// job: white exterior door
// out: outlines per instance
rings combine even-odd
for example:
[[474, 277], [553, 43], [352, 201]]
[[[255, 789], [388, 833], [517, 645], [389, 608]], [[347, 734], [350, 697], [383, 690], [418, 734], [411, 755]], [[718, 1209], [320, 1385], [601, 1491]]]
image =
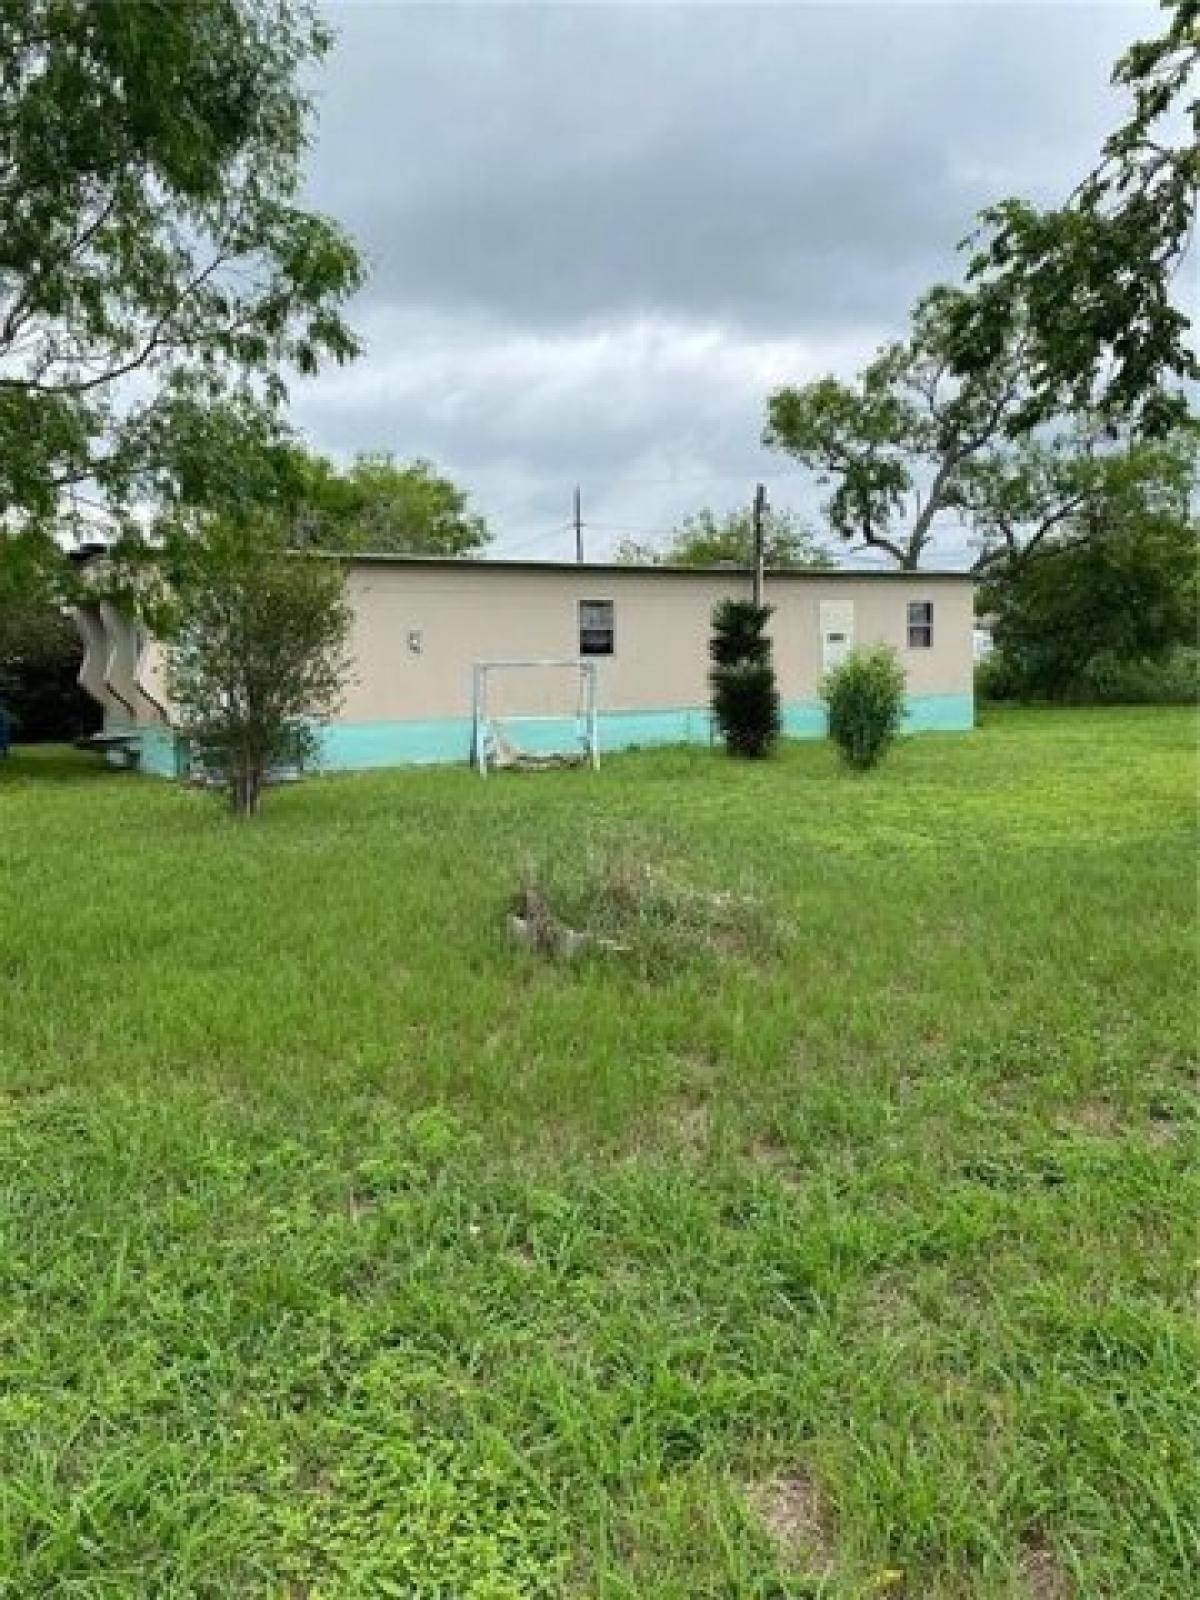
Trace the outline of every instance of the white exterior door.
[[820, 625], [822, 648], [822, 668], [827, 672], [837, 667], [854, 647], [854, 604], [850, 601], [821, 601], [820, 606]]

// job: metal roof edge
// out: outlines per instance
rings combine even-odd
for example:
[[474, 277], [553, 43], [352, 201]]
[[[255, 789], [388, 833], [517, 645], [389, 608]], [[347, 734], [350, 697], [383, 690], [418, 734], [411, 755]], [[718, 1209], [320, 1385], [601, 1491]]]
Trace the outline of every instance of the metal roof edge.
[[[730, 565], [643, 564], [612, 562], [578, 562], [496, 558], [453, 557], [396, 552], [342, 551], [322, 549], [308, 552], [313, 555], [346, 563], [389, 564], [480, 571], [493, 570], [682, 576], [752, 576], [752, 568]], [[869, 569], [831, 566], [827, 568], [767, 567], [766, 576], [775, 579], [825, 580], [831, 577], [876, 580], [911, 580], [948, 579], [973, 582], [975, 574], [967, 570], [943, 569], [921, 569], [913, 571], [889, 568]]]

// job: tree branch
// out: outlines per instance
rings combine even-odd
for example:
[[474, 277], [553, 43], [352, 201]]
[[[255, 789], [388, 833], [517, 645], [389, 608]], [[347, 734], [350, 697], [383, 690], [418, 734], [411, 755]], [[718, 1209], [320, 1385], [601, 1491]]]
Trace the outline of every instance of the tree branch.
[[32, 311], [31, 302], [37, 290], [50, 274], [61, 270], [92, 242], [114, 211], [117, 201], [117, 190], [115, 184], [97, 214], [89, 224], [83, 228], [54, 261], [35, 272], [11, 306], [0, 329], [0, 351], [9, 348], [28, 321]]
[[83, 395], [99, 387], [116, 381], [143, 366], [155, 351], [170, 342], [165, 336], [171, 323], [183, 308], [188, 300], [218, 269], [229, 257], [220, 252], [203, 270], [194, 276], [180, 292], [172, 306], [162, 314], [149, 330], [139, 348], [129, 359], [86, 378], [76, 378], [70, 381], [47, 383], [37, 379], [0, 378], [0, 389], [34, 392], [49, 396], [62, 395]]
[[[1079, 491], [1045, 517], [1024, 545], [1018, 545], [1010, 527], [1004, 530], [1005, 548], [982, 553], [972, 567], [972, 571], [978, 574], [1000, 561], [1008, 560], [1015, 568], [1022, 567], [1039, 552], [1051, 530], [1064, 521], [1086, 504], [1089, 497], [1086, 491]], [[1078, 539], [1053, 545], [1050, 550], [1056, 551], [1072, 548], [1088, 543], [1091, 537], [1089, 532]]]
[[915, 564], [912, 549], [906, 549], [886, 536], [875, 532], [868, 524], [862, 534], [863, 546], [883, 550], [895, 560], [902, 569], [909, 570]]

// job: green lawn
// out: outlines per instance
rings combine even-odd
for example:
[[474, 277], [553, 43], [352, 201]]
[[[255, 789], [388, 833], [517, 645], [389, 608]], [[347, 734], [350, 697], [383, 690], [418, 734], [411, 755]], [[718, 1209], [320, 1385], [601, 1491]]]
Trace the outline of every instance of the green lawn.
[[[1200, 1557], [1198, 1345], [1189, 1272], [1197, 1222], [1195, 727], [1186, 711], [990, 714], [975, 735], [916, 738], [867, 779], [844, 774], [819, 744], [749, 767], [701, 750], [630, 754], [600, 771], [489, 780], [450, 770], [326, 779], [272, 793], [260, 825], [238, 828], [209, 795], [19, 749], [0, 777], [0, 1597], [484, 1600], [563, 1596], [626, 1600], [768, 1600], [812, 1596], [1191, 1598]], [[744, 940], [550, 965], [505, 942], [505, 903], [529, 854], [566, 879], [606, 855], [649, 861], [674, 883], [755, 896], [766, 931]]]

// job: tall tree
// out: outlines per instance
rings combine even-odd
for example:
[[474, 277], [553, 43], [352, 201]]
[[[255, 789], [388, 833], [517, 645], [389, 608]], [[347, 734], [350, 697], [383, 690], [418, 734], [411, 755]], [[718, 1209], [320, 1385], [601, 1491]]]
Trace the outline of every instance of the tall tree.
[[323, 457], [298, 455], [295, 484], [297, 529], [307, 543], [333, 549], [458, 556], [473, 554], [486, 546], [489, 536], [484, 519], [470, 508], [467, 494], [425, 460], [398, 463], [389, 453], [364, 453], [344, 473]]
[[1200, 531], [1194, 511], [1198, 464], [1194, 440], [1178, 440], [1174, 450], [1176, 479], [1173, 493], [1146, 496], [1132, 483], [1128, 494], [1080, 537], [1068, 530], [1048, 543], [1043, 560], [1015, 567], [999, 565], [979, 588], [979, 605], [991, 620], [997, 652], [995, 670], [1017, 692], [1059, 698], [1088, 696], [1106, 672], [1161, 662], [1176, 646], [1196, 646], [1200, 636]]
[[[718, 565], [751, 566], [754, 558], [753, 514], [746, 507], [721, 514], [705, 508], [684, 518], [663, 547], [635, 541], [623, 541], [616, 549], [617, 561], [633, 565], [677, 565], [702, 567]], [[766, 567], [780, 569], [820, 568], [830, 565], [829, 557], [819, 549], [810, 531], [793, 511], [769, 509], [764, 516], [764, 547]]]
[[770, 395], [765, 442], [803, 463], [831, 492], [825, 508], [834, 531], [842, 540], [885, 553], [909, 571], [926, 563], [940, 531], [949, 525], [971, 537], [976, 549], [974, 571], [1030, 560], [1068, 525], [1079, 532], [1129, 493], [1171, 489], [1174, 457], [1171, 448], [1131, 451], [1108, 423], [1079, 416], [1060, 416], [1028, 434], [1018, 429], [1034, 391], [1023, 335], [1015, 332], [986, 365], [964, 376], [954, 370], [963, 306], [976, 298], [970, 291], [938, 287], [918, 304], [907, 340], [886, 346], [852, 384], [830, 377]]
[[1145, 432], [1160, 433], [1179, 422], [1185, 407], [1180, 383], [1200, 378], [1200, 367], [1187, 313], [1173, 295], [1175, 281], [1193, 241], [1200, 173], [1200, 0], [1162, 0], [1167, 23], [1161, 36], [1134, 44], [1117, 62], [1111, 81], [1130, 96], [1126, 117], [1104, 144], [1099, 161], [1061, 207], [1042, 209], [1012, 197], [983, 212], [968, 274], [978, 293], [957, 303], [956, 371], [974, 377], [990, 368], [1019, 335], [1029, 376], [1023, 404], [1008, 420], [1010, 431], [1021, 431], [1058, 415], [1067, 395], [1073, 408], [1127, 418]]
[[72, 491], [117, 520], [156, 489], [178, 436], [173, 422], [233, 393], [243, 407], [278, 404], [288, 369], [310, 374], [325, 357], [344, 361], [357, 349], [341, 310], [360, 278], [359, 257], [340, 228], [297, 203], [312, 108], [303, 80], [330, 47], [330, 33], [307, 0], [0, 0], [0, 559], [15, 542], [60, 529]]

